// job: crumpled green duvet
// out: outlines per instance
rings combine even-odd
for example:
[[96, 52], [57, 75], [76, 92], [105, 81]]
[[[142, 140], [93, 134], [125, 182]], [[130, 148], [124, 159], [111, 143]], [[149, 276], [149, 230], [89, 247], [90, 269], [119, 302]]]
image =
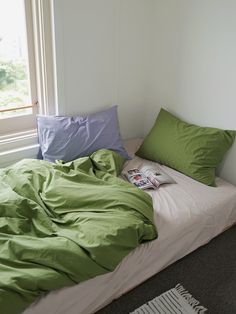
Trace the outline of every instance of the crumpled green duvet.
[[39, 296], [52, 290], [75, 284], [101, 274], [114, 270], [122, 258], [144, 241], [148, 241], [158, 237], [153, 222], [153, 213], [151, 196], [117, 177], [121, 170], [124, 161], [122, 157], [110, 150], [99, 150], [90, 157], [86, 157], [64, 164], [60, 162], [54, 164], [44, 161], [25, 159], [5, 169], [0, 169], [0, 314], [7, 314], [20, 313]]

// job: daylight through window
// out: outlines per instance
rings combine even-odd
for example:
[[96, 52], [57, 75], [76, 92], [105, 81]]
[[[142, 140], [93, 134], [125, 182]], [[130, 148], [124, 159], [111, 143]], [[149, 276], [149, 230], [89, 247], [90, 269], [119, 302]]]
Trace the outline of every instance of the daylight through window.
[[0, 119], [11, 116], [23, 115], [28, 114], [32, 114], [32, 102], [30, 86], [29, 72], [27, 40], [26, 24], [24, 2], [23, 0], [0, 0]]

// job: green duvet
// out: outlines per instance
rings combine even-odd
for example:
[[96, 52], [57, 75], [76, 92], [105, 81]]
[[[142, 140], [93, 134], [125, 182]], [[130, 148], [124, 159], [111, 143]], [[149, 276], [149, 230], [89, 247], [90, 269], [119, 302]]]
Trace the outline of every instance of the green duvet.
[[118, 154], [107, 150], [100, 150], [89, 157], [85, 157], [65, 164], [61, 162], [54, 164], [45, 161], [33, 160], [23, 160], [5, 169], [0, 169], [0, 314], [7, 314], [20, 313], [38, 297], [52, 290], [72, 285], [113, 270], [124, 257], [142, 242], [149, 241], [157, 237], [156, 229], [153, 223], [153, 213], [151, 197], [144, 192], [118, 178], [124, 161]]

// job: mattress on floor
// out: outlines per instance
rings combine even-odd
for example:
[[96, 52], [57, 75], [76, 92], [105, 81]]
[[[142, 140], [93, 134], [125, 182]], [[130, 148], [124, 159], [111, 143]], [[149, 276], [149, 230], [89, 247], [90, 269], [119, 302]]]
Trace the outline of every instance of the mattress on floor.
[[[93, 313], [161, 270], [194, 250], [210, 241], [211, 239], [236, 222], [236, 187], [219, 178], [216, 179], [217, 187], [208, 187], [174, 170], [164, 166], [159, 166], [176, 181], [176, 184], [172, 184], [161, 186], [158, 190], [149, 192], [153, 199], [153, 204], [155, 212], [155, 222], [158, 229], [159, 237], [154, 241], [141, 245], [127, 256], [118, 266], [115, 271], [97, 277], [77, 285], [52, 292], [37, 301], [26, 310], [23, 314], [40, 314], [44, 313], [51, 314], [88, 314]], [[144, 164], [156, 164], [137, 157], [135, 157], [125, 164], [126, 168], [131, 168], [138, 167]], [[133, 156], [141, 140], [132, 140], [127, 142], [127, 151]]]

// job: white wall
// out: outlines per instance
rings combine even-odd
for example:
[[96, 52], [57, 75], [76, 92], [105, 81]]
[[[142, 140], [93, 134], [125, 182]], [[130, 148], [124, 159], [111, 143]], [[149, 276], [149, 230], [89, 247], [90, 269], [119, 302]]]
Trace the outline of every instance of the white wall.
[[153, 26], [150, 20], [154, 21], [155, 9], [155, 0], [54, 0], [54, 7], [56, 55], [58, 86], [59, 109], [60, 113], [73, 114], [94, 112], [112, 104], [119, 104], [119, 119], [123, 137], [127, 138], [144, 135], [143, 116], [146, 111], [147, 100], [148, 79], [150, 75], [150, 66], [149, 62], [153, 43], [150, 34]]
[[[201, 125], [236, 130], [236, 1], [230, 0], [161, 0], [156, 2], [156, 30], [155, 35], [156, 47], [155, 51], [156, 59], [152, 75], [151, 86], [152, 104], [146, 121], [153, 124], [155, 113], [159, 112], [159, 106], [163, 106], [187, 121]], [[227, 158], [220, 175], [236, 184], [236, 142]]]
[[[120, 103], [119, 114], [122, 135], [126, 138], [144, 135], [150, 128], [161, 106], [166, 108], [186, 120], [200, 125], [236, 129], [236, 1], [232, 0], [54, 0], [54, 8], [59, 108], [61, 113], [74, 114], [96, 111], [114, 103]], [[221, 173], [223, 177], [236, 184], [236, 143], [228, 157]]]

